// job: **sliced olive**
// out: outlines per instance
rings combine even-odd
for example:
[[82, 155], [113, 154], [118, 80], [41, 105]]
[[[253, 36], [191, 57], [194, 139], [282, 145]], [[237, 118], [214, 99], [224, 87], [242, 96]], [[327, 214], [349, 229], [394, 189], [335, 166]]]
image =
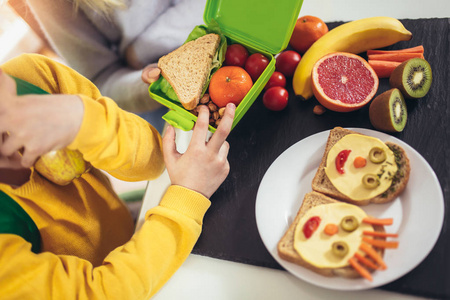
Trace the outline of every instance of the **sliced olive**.
[[378, 147], [374, 147], [370, 150], [369, 155], [369, 157], [370, 161], [376, 164], [379, 164], [385, 161], [386, 159], [386, 154], [384, 150], [382, 148]]
[[348, 253], [349, 249], [348, 245], [346, 242], [342, 241], [337, 241], [332, 244], [332, 253], [339, 257], [343, 257]]
[[379, 186], [380, 185], [380, 181], [377, 175], [373, 174], [367, 174], [363, 176], [362, 181], [363, 186], [368, 189], [373, 189]]
[[359, 223], [355, 216], [345, 216], [341, 221], [340, 225], [344, 231], [351, 232], [357, 229], [359, 225]]

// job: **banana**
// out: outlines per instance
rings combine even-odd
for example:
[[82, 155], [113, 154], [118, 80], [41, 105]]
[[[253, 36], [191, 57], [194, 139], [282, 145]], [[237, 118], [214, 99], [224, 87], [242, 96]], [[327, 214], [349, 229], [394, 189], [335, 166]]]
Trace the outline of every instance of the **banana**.
[[394, 18], [388, 17], [371, 17], [345, 23], [331, 30], [320, 38], [306, 51], [296, 69], [293, 78], [293, 88], [296, 95], [302, 97], [306, 100], [313, 96], [311, 78], [311, 74], [314, 64], [322, 57], [327, 54], [334, 52], [347, 52], [357, 54], [364, 52], [370, 49], [375, 49], [388, 46], [400, 41], [406, 41], [412, 39], [412, 33], [406, 29], [400, 21]]

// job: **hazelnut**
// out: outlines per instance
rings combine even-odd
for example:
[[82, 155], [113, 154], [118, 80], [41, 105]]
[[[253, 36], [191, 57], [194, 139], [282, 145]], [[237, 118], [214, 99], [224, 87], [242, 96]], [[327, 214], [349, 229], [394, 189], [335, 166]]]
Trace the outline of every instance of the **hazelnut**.
[[204, 94], [200, 100], [200, 102], [199, 100], [200, 104], [207, 104], [209, 101], [209, 94]]
[[322, 105], [315, 105], [313, 109], [313, 113], [317, 115], [321, 115], [326, 112], [325, 106], [324, 108]]
[[214, 112], [218, 110], [218, 109], [217, 105], [212, 102], [209, 102], [207, 105], [210, 111], [210, 112]]

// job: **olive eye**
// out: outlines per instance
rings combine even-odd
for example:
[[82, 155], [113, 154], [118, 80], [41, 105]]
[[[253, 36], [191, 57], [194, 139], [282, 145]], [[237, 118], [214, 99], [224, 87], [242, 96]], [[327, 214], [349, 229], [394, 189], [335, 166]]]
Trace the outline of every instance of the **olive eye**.
[[362, 183], [364, 186], [365, 187], [369, 189], [373, 189], [379, 186], [380, 185], [380, 181], [377, 175], [373, 174], [365, 174], [362, 179]]
[[341, 221], [340, 225], [344, 231], [351, 232], [357, 229], [359, 225], [359, 223], [355, 216], [345, 216]]
[[339, 257], [343, 257], [348, 253], [349, 249], [348, 245], [346, 242], [342, 241], [337, 241], [332, 244], [332, 250], [333, 254]]
[[385, 161], [386, 159], [386, 154], [384, 150], [382, 148], [378, 147], [374, 147], [370, 150], [369, 155], [369, 157], [370, 161], [376, 164], [379, 164]]

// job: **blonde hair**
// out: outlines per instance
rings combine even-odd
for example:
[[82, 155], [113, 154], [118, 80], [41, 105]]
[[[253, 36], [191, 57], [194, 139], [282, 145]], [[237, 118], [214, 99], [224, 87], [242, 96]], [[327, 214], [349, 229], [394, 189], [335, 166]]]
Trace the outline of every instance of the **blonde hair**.
[[126, 4], [127, 0], [73, 0], [74, 5], [76, 10], [78, 9], [80, 5], [84, 5], [97, 12], [101, 14], [106, 15], [110, 12], [115, 9], [122, 9], [126, 8]]

